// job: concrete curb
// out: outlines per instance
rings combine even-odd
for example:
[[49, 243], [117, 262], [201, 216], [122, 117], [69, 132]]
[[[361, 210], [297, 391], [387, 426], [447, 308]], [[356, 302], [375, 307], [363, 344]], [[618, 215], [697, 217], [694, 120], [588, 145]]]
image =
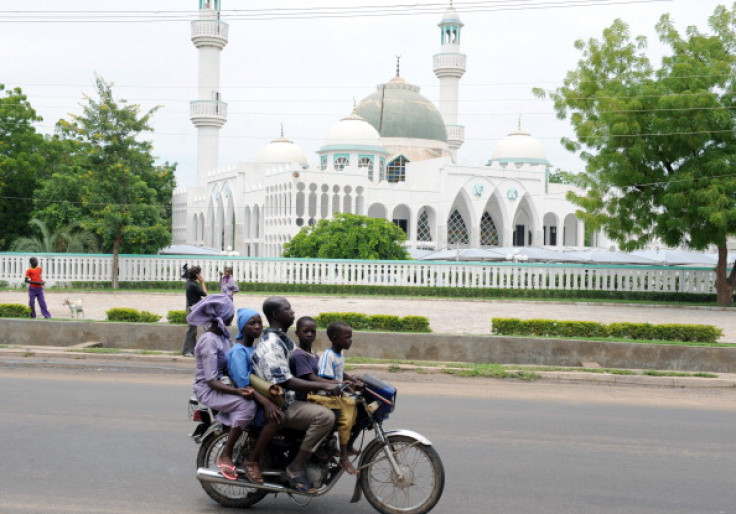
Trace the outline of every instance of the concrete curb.
[[[170, 353], [143, 353], [139, 350], [122, 349], [117, 353], [85, 353], [79, 348], [36, 346], [0, 348], [0, 367], [51, 365], [61, 367], [80, 368], [109, 367], [113, 364], [123, 368], [140, 369], [154, 369], [188, 374], [193, 372], [194, 364], [193, 359]], [[623, 375], [608, 373], [596, 373], [580, 371], [540, 371], [536, 373], [545, 381], [557, 383], [590, 383], [653, 387], [680, 388], [736, 388], [736, 375], [715, 373], [719, 378], [634, 375]], [[423, 374], [442, 374], [447, 368], [389, 364], [350, 364], [354, 369], [389, 371], [397, 368], [401, 372], [416, 372], [419, 368]]]

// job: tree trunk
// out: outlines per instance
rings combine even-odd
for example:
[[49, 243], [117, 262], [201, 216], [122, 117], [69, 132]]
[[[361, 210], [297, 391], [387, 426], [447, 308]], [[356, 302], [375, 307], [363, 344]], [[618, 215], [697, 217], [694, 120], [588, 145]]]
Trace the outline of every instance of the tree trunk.
[[718, 261], [715, 269], [716, 275], [715, 283], [717, 298], [717, 305], [722, 306], [732, 306], [734, 289], [736, 285], [736, 263], [733, 264], [731, 271], [727, 276], [728, 256], [728, 252], [725, 243], [718, 246]]
[[117, 235], [114, 241], [113, 248], [112, 275], [111, 280], [113, 289], [119, 289], [119, 282], [118, 278], [119, 272], [119, 252], [122, 241], [122, 235]]

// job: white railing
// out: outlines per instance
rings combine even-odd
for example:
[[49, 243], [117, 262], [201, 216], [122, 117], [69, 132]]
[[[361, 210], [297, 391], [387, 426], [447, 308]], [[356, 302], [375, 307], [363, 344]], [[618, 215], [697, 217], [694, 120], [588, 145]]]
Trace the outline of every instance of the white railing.
[[[119, 259], [119, 281], [179, 281], [182, 265], [200, 265], [207, 280], [218, 280], [218, 273], [227, 265], [233, 267], [233, 276], [237, 282], [303, 284], [430, 286], [435, 287], [633, 291], [703, 293], [714, 294], [715, 272], [710, 268], [651, 266], [628, 266], [502, 262], [480, 263], [409, 261], [358, 261], [268, 258], [141, 255], [122, 255]], [[50, 285], [61, 282], [110, 282], [113, 256], [94, 254], [36, 254], [43, 269], [44, 278]], [[15, 285], [22, 283], [31, 253], [0, 253], [0, 280]]]

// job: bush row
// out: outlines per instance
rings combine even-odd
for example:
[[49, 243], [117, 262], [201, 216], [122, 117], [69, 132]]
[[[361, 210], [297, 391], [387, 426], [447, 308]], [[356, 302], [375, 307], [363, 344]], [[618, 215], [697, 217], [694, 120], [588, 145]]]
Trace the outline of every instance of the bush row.
[[123, 322], [146, 323], [154, 323], [159, 321], [161, 317], [160, 315], [146, 311], [140, 311], [130, 308], [113, 308], [105, 312], [109, 321], [115, 321]]
[[419, 316], [407, 316], [402, 318], [392, 315], [368, 315], [357, 313], [350, 313], [329, 312], [325, 313], [320, 313], [315, 319], [319, 328], [326, 328], [332, 321], [343, 321], [349, 324], [354, 330], [374, 330], [394, 332], [431, 332], [428, 318]]
[[28, 306], [20, 304], [0, 304], [0, 317], [5, 318], [19, 318], [30, 317], [30, 309]]
[[[696, 303], [715, 303], [717, 295], [713, 294], [644, 291], [621, 291], [542, 289], [463, 288], [459, 287], [421, 287], [399, 286], [306, 284], [260, 283], [251, 283], [239, 282], [240, 288], [243, 292], [328, 294], [386, 296], [462, 298], [502, 299], [510, 298], [527, 299], [603, 300], [681, 302]], [[185, 281], [174, 281], [146, 282], [120, 282], [120, 288], [126, 290], [145, 290], [158, 289], [183, 291]], [[111, 289], [110, 282], [70, 282], [71, 288], [84, 290], [103, 289]], [[216, 282], [207, 282], [208, 290], [216, 291], [219, 287]]]
[[723, 335], [722, 330], [711, 325], [689, 324], [666, 324], [632, 323], [626, 322], [606, 324], [596, 322], [551, 320], [541, 319], [522, 320], [517, 318], [492, 318], [492, 333], [499, 335], [534, 336], [569, 337], [612, 337], [632, 339], [714, 343]]

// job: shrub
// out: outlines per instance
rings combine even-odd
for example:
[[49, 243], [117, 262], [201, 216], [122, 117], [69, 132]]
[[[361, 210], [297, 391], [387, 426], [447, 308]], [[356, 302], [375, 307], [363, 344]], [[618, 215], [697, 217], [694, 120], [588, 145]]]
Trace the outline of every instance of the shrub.
[[176, 311], [168, 311], [167, 316], [167, 322], [174, 324], [186, 324], [186, 315], [187, 315], [185, 310], [178, 310]]
[[598, 322], [545, 320], [541, 319], [523, 320], [515, 318], [492, 318], [492, 333], [499, 335], [534, 336], [569, 337], [612, 337], [643, 340], [657, 340], [691, 342], [714, 343], [723, 335], [722, 329], [708, 325], [682, 324], [667, 324], [655, 325], [647, 323], [633, 323], [623, 322], [606, 325]]
[[347, 313], [329, 312], [327, 313], [320, 313], [315, 319], [319, 328], [326, 328], [332, 321], [343, 321], [349, 324], [355, 330], [376, 330], [394, 332], [431, 332], [429, 325], [429, 321], [426, 317], [416, 316], [409, 316], [402, 318], [392, 315], [374, 315], [370, 316], [358, 313]]
[[404, 325], [406, 331], [413, 332], [431, 332], [428, 318], [421, 316], [406, 316], [401, 320]]
[[372, 315], [370, 319], [371, 328], [376, 330], [392, 332], [397, 332], [404, 331], [404, 327], [399, 316], [391, 315]]
[[108, 320], [112, 321], [140, 323], [151, 323], [159, 321], [162, 316], [146, 311], [140, 311], [130, 308], [114, 308], [106, 311], [106, 313]]
[[0, 317], [5, 318], [20, 318], [29, 317], [31, 312], [29, 307], [25, 305], [19, 304], [0, 304]]

